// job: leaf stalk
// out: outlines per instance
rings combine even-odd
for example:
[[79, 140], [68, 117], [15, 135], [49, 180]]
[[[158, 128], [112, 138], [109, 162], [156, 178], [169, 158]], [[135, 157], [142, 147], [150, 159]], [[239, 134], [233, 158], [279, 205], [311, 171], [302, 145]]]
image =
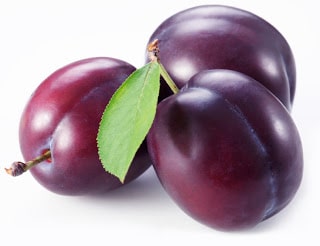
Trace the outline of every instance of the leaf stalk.
[[160, 73], [162, 77], [175, 95], [176, 94], [179, 92], [179, 89], [167, 71], [161, 62], [160, 59], [159, 53], [160, 53], [159, 45], [159, 41], [160, 40], [156, 39], [154, 41], [149, 44], [147, 49], [148, 51], [148, 55], [151, 62], [157, 62], [159, 65], [160, 69]]

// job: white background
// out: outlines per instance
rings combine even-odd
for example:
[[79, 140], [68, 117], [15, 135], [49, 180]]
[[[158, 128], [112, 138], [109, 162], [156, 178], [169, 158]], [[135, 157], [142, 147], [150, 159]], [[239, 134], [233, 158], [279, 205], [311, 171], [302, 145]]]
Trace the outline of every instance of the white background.
[[[130, 0], [100, 1], [96, 0], [84, 1], [55, 0], [50, 2], [31, 0], [25, 1], [12, 0], [0, 2], [0, 183], [0, 245], [74, 245], [182, 245], [188, 243], [196, 245], [288, 245], [292, 243], [314, 245], [319, 245], [320, 241], [317, 235], [320, 216], [319, 188], [320, 184], [319, 126], [320, 122], [319, 71], [320, 18], [316, 1], [275, 0], [263, 1], [189, 1], [185, 0], [137, 1]], [[184, 214], [170, 199], [163, 190], [151, 168], [137, 180], [122, 189], [116, 190], [101, 198], [59, 196], [44, 189], [35, 181], [29, 173], [17, 178], [10, 177], [2, 170], [16, 160], [21, 160], [18, 139], [18, 125], [21, 112], [29, 96], [42, 80], [58, 68], [76, 60], [96, 56], [109, 56], [125, 60], [139, 68], [143, 65], [146, 42], [153, 31], [163, 20], [175, 13], [186, 8], [206, 3], [231, 5], [245, 9], [261, 16], [275, 26], [286, 38], [294, 52], [297, 68], [297, 90], [292, 115], [299, 129], [303, 141], [305, 165], [303, 182], [293, 202], [279, 214], [251, 230], [242, 232], [224, 233], [205, 227]]]

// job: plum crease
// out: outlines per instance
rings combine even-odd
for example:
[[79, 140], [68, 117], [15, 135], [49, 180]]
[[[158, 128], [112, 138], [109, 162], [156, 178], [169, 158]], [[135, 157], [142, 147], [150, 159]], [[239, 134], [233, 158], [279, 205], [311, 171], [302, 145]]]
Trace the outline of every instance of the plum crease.
[[249, 122], [242, 111], [238, 106], [231, 103], [228, 99], [224, 98], [225, 101], [229, 107], [231, 111], [235, 113], [243, 122], [245, 125], [249, 130], [254, 141], [258, 146], [266, 161], [266, 163], [265, 163], [268, 167], [269, 172], [270, 172], [268, 176], [269, 178], [268, 183], [269, 185], [270, 199], [266, 205], [262, 219], [263, 220], [267, 219], [271, 215], [272, 215], [276, 207], [277, 201], [277, 195], [276, 197], [277, 189], [277, 181], [275, 177], [274, 172], [272, 169], [272, 167], [270, 159], [270, 155], [268, 151], [264, 145], [263, 142], [258, 135], [254, 128]]

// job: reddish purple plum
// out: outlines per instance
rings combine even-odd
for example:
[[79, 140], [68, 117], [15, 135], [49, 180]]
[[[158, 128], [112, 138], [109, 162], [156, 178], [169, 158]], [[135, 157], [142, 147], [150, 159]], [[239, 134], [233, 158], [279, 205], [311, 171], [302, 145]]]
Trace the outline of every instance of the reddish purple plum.
[[[49, 150], [52, 156], [29, 169], [37, 181], [49, 190], [56, 193], [66, 195], [85, 195], [103, 193], [112, 189], [122, 186], [119, 180], [104, 170], [99, 160], [96, 139], [100, 120], [103, 112], [112, 95], [121, 84], [135, 69], [132, 65], [117, 59], [105, 57], [95, 57], [74, 62], [56, 71], [41, 83], [32, 95], [25, 108], [21, 118], [19, 134], [21, 150], [25, 160], [33, 159]], [[125, 184], [141, 175], [151, 164], [147, 149], [146, 143], [143, 143], [137, 153], [127, 176]]]
[[301, 142], [298, 131], [289, 113], [283, 105], [272, 93], [259, 83], [250, 77], [235, 71], [218, 69], [203, 71], [197, 74], [176, 94], [168, 97], [159, 103], [155, 120], [147, 138], [148, 146], [155, 170], [164, 188], [176, 203], [188, 214], [196, 220], [204, 224], [219, 230], [239, 230], [252, 227], [272, 216], [284, 208], [294, 197], [300, 185], [303, 171], [303, 154]]
[[[156, 39], [159, 39], [160, 58], [162, 63], [179, 88], [183, 87], [193, 75], [203, 70], [212, 69], [228, 69], [238, 71], [247, 75], [258, 81], [266, 87], [277, 96], [290, 111], [294, 99], [296, 80], [295, 62], [291, 49], [282, 34], [270, 24], [261, 18], [249, 12], [232, 7], [216, 5], [205, 5], [184, 10], [170, 17], [158, 26], [150, 38], [149, 43]], [[161, 91], [162, 98], [172, 94], [166, 86], [162, 86]]]

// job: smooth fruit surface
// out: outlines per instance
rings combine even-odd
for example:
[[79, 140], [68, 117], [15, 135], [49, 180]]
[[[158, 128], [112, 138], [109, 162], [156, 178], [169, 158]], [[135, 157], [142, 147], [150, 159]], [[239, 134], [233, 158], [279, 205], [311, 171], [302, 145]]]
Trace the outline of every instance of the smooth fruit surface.
[[157, 174], [164, 188], [177, 204], [189, 215], [202, 223], [220, 230], [235, 230], [249, 228], [270, 217], [285, 207], [293, 198], [296, 193], [302, 179], [303, 159], [302, 147], [298, 131], [291, 117], [286, 109], [272, 93], [256, 81], [245, 75], [234, 71], [224, 70], [209, 70], [201, 72], [194, 76], [180, 92], [165, 99], [159, 104], [156, 117], [147, 139], [149, 151]]
[[[132, 65], [120, 60], [104, 57], [97, 57], [82, 60], [72, 63], [56, 71], [41, 83], [29, 100], [22, 115], [20, 125], [20, 145], [25, 160], [30, 160], [42, 154], [47, 150], [51, 150], [51, 160], [45, 161], [30, 169], [33, 175], [43, 186], [56, 193], [68, 195], [77, 195], [99, 193], [121, 186], [120, 181], [106, 172], [99, 161], [96, 139], [100, 120], [103, 112], [108, 102], [115, 91], [120, 85], [135, 69]], [[137, 153], [127, 177], [126, 182], [133, 180], [145, 171], [150, 165], [145, 142]]]
[[[247, 75], [258, 81], [266, 87], [276, 95], [289, 110], [291, 108], [294, 98], [296, 83], [295, 64], [292, 52], [287, 42], [278, 30], [261, 18], [249, 12], [232, 7], [216, 5], [205, 5], [188, 9], [180, 12], [172, 16], [159, 25], [150, 38], [149, 43], [156, 39], [159, 39], [160, 58], [162, 63], [179, 88], [183, 87], [193, 75], [203, 70], [212, 69], [228, 69], [238, 71]], [[173, 94], [167, 90], [166, 95]]]

